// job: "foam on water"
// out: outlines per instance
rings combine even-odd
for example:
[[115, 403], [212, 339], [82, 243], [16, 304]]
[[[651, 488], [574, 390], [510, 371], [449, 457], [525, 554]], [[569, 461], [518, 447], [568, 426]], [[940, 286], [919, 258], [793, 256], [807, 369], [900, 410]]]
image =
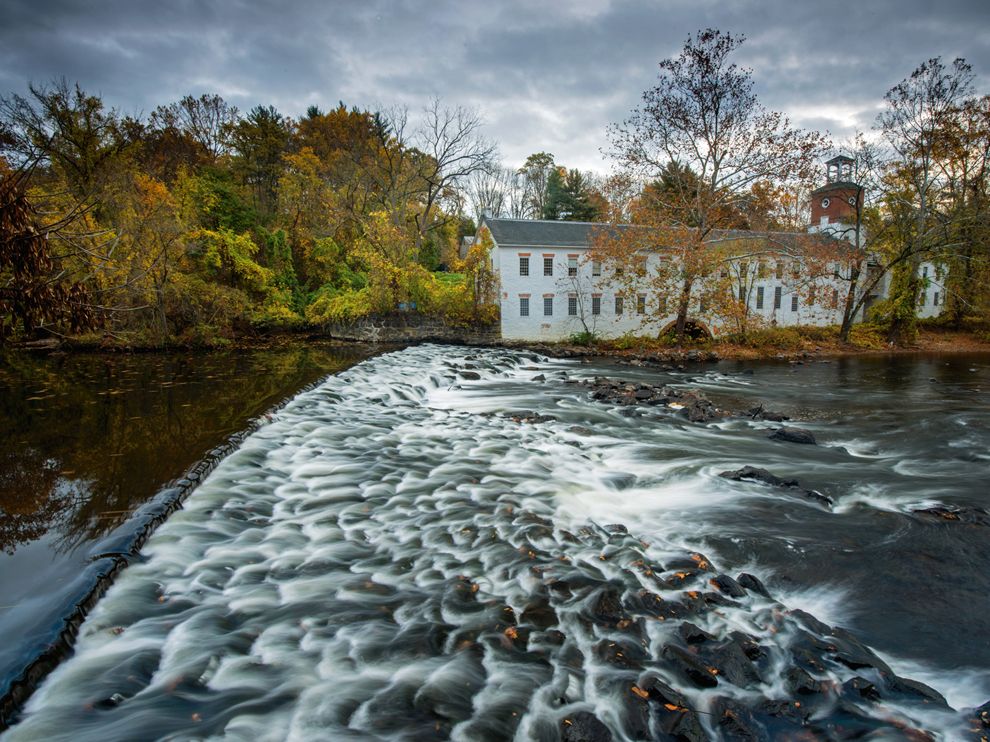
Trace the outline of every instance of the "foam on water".
[[[721, 480], [708, 460], [728, 433], [762, 431], [756, 422], [694, 427], [669, 411], [653, 410], [645, 421], [593, 404], [571, 381], [581, 367], [508, 351], [478, 351], [422, 346], [368, 360], [295, 399], [224, 461], [146, 545], [143, 560], [126, 570], [83, 626], [75, 656], [56, 670], [30, 701], [24, 720], [7, 734], [8, 740], [178, 738], [224, 735], [234, 739], [553, 739], [566, 715], [589, 709], [612, 728], [617, 739], [633, 738], [627, 697], [646, 667], [677, 688], [699, 713], [716, 707], [720, 699], [787, 698], [783, 675], [793, 663], [792, 645], [810, 632], [786, 608], [799, 608], [830, 623], [844, 621], [848, 596], [839, 588], [775, 591], [776, 601], [754, 593], [708, 607], [697, 591], [709, 589], [706, 557], [718, 563], [723, 557], [710, 543], [712, 513], [730, 514], [769, 494]], [[595, 621], [611, 590], [625, 602], [650, 598], [676, 606], [718, 638], [742, 631], [762, 647], [765, 675], [746, 690], [726, 680], [715, 689], [696, 688], [652, 661], [675, 636], [677, 620]], [[961, 722], [956, 714], [881, 703], [861, 709], [864, 715], [891, 715], [951, 735]], [[838, 685], [852, 676], [839, 667], [821, 668], [822, 677]], [[843, 505], [886, 503], [882, 495], [864, 491]], [[772, 572], [751, 563], [733, 565], [772, 580]], [[701, 567], [664, 569], [689, 555]], [[720, 377], [722, 385], [749, 385], [749, 379]], [[551, 381], [533, 381], [535, 361]], [[715, 724], [700, 713], [702, 727], [716, 737]], [[950, 697], [972, 706], [972, 693]]]

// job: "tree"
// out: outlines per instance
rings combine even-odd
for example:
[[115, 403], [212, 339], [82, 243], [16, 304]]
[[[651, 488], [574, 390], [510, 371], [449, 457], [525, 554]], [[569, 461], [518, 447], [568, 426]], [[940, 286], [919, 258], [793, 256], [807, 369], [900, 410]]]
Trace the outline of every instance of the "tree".
[[557, 170], [553, 154], [545, 152], [540, 152], [529, 155], [518, 172], [525, 179], [526, 201], [530, 214], [542, 219], [547, 206], [550, 178]]
[[907, 78], [890, 89], [885, 97], [886, 107], [878, 117], [876, 126], [893, 154], [886, 170], [893, 171], [906, 188], [889, 194], [897, 200], [891, 206], [898, 208], [907, 219], [901, 238], [909, 254], [903, 263], [904, 271], [894, 280], [893, 310], [888, 335], [890, 342], [903, 342], [913, 331], [918, 296], [922, 286], [919, 270], [924, 256], [936, 247], [938, 228], [934, 215], [937, 203], [938, 187], [944, 176], [939, 167], [941, 133], [949, 129], [963, 101], [972, 91], [973, 74], [970, 65], [962, 59], [956, 59], [948, 69], [939, 58], [932, 58], [923, 63]]
[[0, 120], [4, 134], [3, 152], [12, 165], [33, 172], [37, 166], [48, 167], [64, 179], [75, 197], [80, 200], [93, 199], [96, 192], [107, 183], [115, 166], [139, 129], [135, 122], [121, 119], [113, 109], [106, 110], [100, 97], [86, 94], [78, 85], [70, 87], [64, 79], [50, 85], [29, 85], [30, 97], [15, 95], [0, 98]]
[[[427, 157], [423, 161], [423, 178], [425, 185], [423, 196], [423, 208], [415, 216], [419, 234], [417, 241], [419, 246], [430, 231], [447, 220], [439, 217], [439, 207], [444, 199], [452, 198], [457, 188], [463, 187], [472, 174], [492, 169], [495, 160], [496, 146], [481, 135], [482, 120], [478, 114], [461, 107], [444, 107], [439, 99], [433, 99], [424, 110], [424, 122], [417, 132], [416, 142]], [[452, 215], [456, 209], [447, 209]]]
[[257, 208], [265, 214], [270, 214], [275, 204], [277, 184], [283, 168], [283, 157], [291, 135], [291, 122], [285, 118], [272, 106], [258, 106], [252, 109], [246, 118], [240, 120], [233, 129], [232, 138], [233, 148], [237, 154], [236, 169], [240, 172], [245, 184], [252, 188]]
[[576, 169], [567, 170], [561, 167], [553, 169], [548, 179], [546, 199], [542, 219], [573, 221], [593, 221], [599, 218], [601, 209], [600, 196], [590, 186], [586, 177]]
[[198, 145], [206, 155], [209, 162], [215, 163], [219, 157], [230, 152], [231, 139], [239, 118], [237, 108], [228, 104], [221, 96], [205, 94], [197, 98], [188, 95], [183, 97], [180, 101], [156, 108], [151, 114], [149, 122], [153, 129], [162, 130], [170, 129], [180, 132]]
[[793, 129], [784, 115], [764, 109], [753, 91], [752, 72], [729, 61], [731, 55], [745, 39], [708, 28], [689, 38], [678, 57], [661, 61], [658, 84], [643, 93], [643, 102], [625, 122], [610, 127], [611, 154], [625, 172], [645, 178], [660, 178], [669, 167], [693, 173], [693, 178], [672, 178], [668, 187], [657, 191], [653, 207], [640, 213], [640, 220], [652, 225], [679, 257], [676, 335], [682, 338], [696, 279], [712, 268], [705, 259], [707, 243], [715, 231], [731, 226], [753, 185], [762, 181], [781, 183], [811, 175], [813, 165], [825, 151], [825, 140], [820, 134]]
[[40, 328], [78, 332], [98, 327], [104, 316], [95, 304], [91, 290], [79, 276], [73, 274], [56, 247], [68, 234], [72, 225], [84, 217], [84, 210], [77, 208], [53, 222], [44, 220], [27, 196], [26, 187], [30, 169], [11, 170], [0, 157], [0, 344], [18, 330], [29, 336]]

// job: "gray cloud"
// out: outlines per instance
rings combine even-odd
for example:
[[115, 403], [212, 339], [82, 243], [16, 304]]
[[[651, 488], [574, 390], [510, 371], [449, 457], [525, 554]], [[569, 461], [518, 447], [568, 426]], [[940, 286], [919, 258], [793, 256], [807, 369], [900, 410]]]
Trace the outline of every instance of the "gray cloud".
[[310, 105], [333, 106], [339, 99], [362, 108], [403, 104], [415, 110], [431, 95], [481, 110], [508, 163], [520, 163], [531, 151], [552, 151], [563, 164], [604, 170], [600, 149], [607, 145], [606, 126], [624, 118], [655, 79], [658, 60], [677, 53], [687, 35], [708, 25], [748, 36], [737, 61], [752, 68], [761, 100], [769, 107], [786, 112], [798, 126], [827, 129], [838, 139], [871, 124], [885, 91], [930, 56], [965, 57], [974, 65], [982, 92], [990, 88], [990, 5], [983, 0], [949, 0], [935, 8], [926, 0], [871, 0], [857, 4], [790, 2], [786, 0], [669, 0], [663, 3], [626, 0], [581, 0], [564, 4], [462, 0], [339, 2], [277, 2], [185, 0], [170, 2], [49, 0], [42, 9], [36, 0], [0, 0], [0, 93], [23, 92], [28, 81], [43, 82], [63, 76], [129, 114], [144, 112], [185, 95], [215, 91], [243, 109], [270, 103], [286, 114], [299, 115]]

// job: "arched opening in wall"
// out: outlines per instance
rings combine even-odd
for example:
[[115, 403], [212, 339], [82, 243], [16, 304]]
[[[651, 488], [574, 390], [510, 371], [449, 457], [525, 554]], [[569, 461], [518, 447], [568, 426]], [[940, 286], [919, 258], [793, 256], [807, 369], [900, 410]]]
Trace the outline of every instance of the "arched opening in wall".
[[[714, 336], [710, 329], [701, 321], [693, 318], [687, 318], [685, 325], [685, 335], [688, 339], [702, 341], [713, 340]], [[665, 326], [659, 334], [661, 338], [674, 335], [676, 324], [676, 319]]]

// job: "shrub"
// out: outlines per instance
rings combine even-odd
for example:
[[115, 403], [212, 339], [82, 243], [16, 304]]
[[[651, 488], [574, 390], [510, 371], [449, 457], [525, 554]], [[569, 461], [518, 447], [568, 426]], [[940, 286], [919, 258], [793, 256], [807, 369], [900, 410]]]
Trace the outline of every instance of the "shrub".
[[329, 287], [320, 290], [312, 303], [306, 308], [305, 313], [306, 320], [313, 324], [321, 324], [350, 321], [372, 313], [372, 301], [370, 289], [366, 288], [355, 290], [347, 289], [339, 291]]
[[568, 340], [569, 344], [588, 347], [595, 345], [598, 338], [596, 334], [593, 331], [585, 330], [584, 331], [571, 335]]

